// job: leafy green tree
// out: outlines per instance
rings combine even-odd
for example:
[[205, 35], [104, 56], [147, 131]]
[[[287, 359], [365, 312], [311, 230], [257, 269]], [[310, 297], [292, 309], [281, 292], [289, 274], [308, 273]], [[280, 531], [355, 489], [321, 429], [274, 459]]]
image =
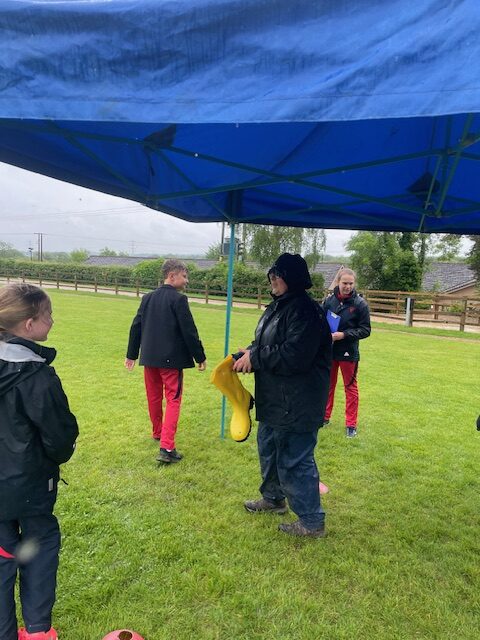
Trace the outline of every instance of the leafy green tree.
[[23, 258], [26, 256], [22, 252], [14, 248], [13, 245], [3, 241], [0, 241], [0, 258]]
[[321, 260], [325, 253], [326, 243], [326, 235], [324, 229], [304, 229], [303, 240], [303, 250], [305, 253], [305, 260], [312, 271]]
[[72, 262], [79, 263], [85, 262], [88, 258], [89, 256], [89, 252], [85, 249], [74, 249], [70, 254], [70, 259]]
[[450, 234], [424, 234], [412, 232], [359, 232], [352, 237], [347, 245], [348, 250], [353, 254], [350, 260], [352, 267], [357, 271], [360, 287], [384, 290], [402, 290], [406, 291], [417, 290], [421, 287], [422, 277], [429, 261], [433, 259], [442, 260], [453, 260], [458, 257], [461, 246], [462, 236]]
[[43, 252], [42, 257], [43, 255], [43, 261], [45, 262], [66, 263], [71, 261], [71, 254], [67, 252]]
[[220, 242], [215, 244], [210, 245], [206, 253], [205, 254], [205, 258], [211, 260], [217, 260], [220, 258], [222, 250], [221, 244]]
[[421, 283], [422, 271], [418, 259], [413, 250], [415, 239], [412, 234], [381, 232], [358, 232], [347, 242], [347, 249], [352, 252], [350, 263], [357, 274], [360, 287], [381, 290], [417, 290]]
[[101, 249], [99, 253], [100, 256], [113, 257], [118, 255], [117, 252], [107, 247], [105, 247]]
[[472, 242], [473, 243], [468, 255], [468, 261], [478, 280], [480, 288], [480, 236], [471, 236], [469, 237]]
[[454, 234], [431, 234], [432, 241], [429, 253], [434, 259], [442, 261], [453, 261], [458, 259], [460, 253], [462, 240], [462, 236]]
[[325, 249], [326, 241], [325, 231], [318, 229], [306, 229], [294, 227], [286, 227], [263, 225], [250, 225], [244, 225], [243, 237], [249, 257], [264, 267], [271, 265], [279, 255], [285, 252], [305, 254], [310, 268], [314, 268], [319, 261]]
[[301, 251], [302, 239], [302, 228], [296, 228], [282, 227], [262, 225], [248, 225], [246, 236], [248, 247], [248, 252], [252, 259], [264, 267], [271, 265], [279, 255], [285, 252], [298, 253]]

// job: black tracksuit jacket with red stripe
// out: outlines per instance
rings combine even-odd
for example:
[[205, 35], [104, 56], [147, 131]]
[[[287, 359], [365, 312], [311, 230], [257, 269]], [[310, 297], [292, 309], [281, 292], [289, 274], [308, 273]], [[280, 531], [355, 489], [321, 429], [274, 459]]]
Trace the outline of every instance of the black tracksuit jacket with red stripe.
[[340, 316], [340, 323], [337, 331], [345, 333], [345, 339], [333, 342], [333, 360], [338, 361], [349, 361], [356, 362], [360, 360], [359, 345], [359, 340], [366, 338], [370, 335], [371, 331], [370, 318], [368, 304], [354, 289], [348, 298], [342, 299], [338, 298], [339, 289], [337, 285], [332, 294], [326, 298], [322, 306], [326, 315], [329, 310], [334, 313]]

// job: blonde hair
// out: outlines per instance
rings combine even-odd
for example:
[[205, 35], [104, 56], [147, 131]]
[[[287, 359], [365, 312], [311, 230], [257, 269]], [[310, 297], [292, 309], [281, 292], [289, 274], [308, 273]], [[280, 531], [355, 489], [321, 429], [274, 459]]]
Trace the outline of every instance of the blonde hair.
[[341, 267], [337, 273], [334, 280], [334, 285], [336, 286], [339, 284], [340, 280], [343, 275], [349, 275], [353, 277], [355, 282], [356, 280], [356, 274], [352, 269], [344, 267]]
[[35, 319], [44, 311], [50, 300], [48, 296], [43, 290], [36, 286], [24, 283], [13, 283], [5, 286], [0, 289], [0, 332], [9, 332], [21, 322], [31, 318]]

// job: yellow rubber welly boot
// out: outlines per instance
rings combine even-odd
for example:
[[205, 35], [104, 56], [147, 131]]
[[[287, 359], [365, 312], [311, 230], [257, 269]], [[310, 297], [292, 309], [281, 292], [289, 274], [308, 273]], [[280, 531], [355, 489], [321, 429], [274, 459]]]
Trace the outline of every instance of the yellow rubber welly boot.
[[250, 410], [253, 408], [254, 402], [253, 398], [249, 391], [242, 385], [236, 372], [232, 370], [233, 362], [232, 356], [228, 355], [225, 359], [216, 366], [211, 375], [210, 381], [225, 395], [232, 405], [233, 413], [230, 425], [230, 432], [232, 439], [238, 442], [246, 441], [250, 433], [252, 425], [250, 414]]

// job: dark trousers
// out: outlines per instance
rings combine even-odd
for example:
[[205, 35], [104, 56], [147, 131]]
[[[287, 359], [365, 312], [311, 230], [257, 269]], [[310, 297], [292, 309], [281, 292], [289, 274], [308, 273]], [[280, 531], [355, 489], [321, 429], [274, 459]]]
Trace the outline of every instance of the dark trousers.
[[259, 489], [265, 499], [273, 501], [288, 499], [289, 506], [306, 528], [315, 529], [324, 524], [325, 514], [321, 506], [319, 487], [319, 475], [314, 456], [314, 450], [317, 440], [317, 431], [312, 431], [299, 433], [273, 428], [264, 422], [259, 422], [257, 439], [261, 471], [263, 481]]
[[[16, 520], [0, 521], [0, 639], [5, 640], [17, 640], [17, 621], [15, 609], [14, 590], [18, 571], [20, 580], [20, 598], [26, 630], [30, 633], [48, 631], [51, 627], [52, 610], [55, 601], [56, 579], [59, 559], [60, 533], [56, 517], [52, 514], [29, 516]], [[18, 562], [16, 558], [4, 557], [16, 554], [18, 545], [27, 541], [32, 543], [32, 557], [24, 560], [21, 555]]]

